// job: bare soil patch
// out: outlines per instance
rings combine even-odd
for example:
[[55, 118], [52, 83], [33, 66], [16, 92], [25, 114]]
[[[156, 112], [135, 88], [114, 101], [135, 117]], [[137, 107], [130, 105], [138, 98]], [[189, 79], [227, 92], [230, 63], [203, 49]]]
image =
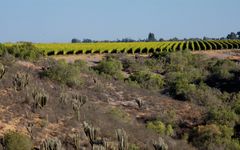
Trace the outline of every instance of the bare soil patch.
[[211, 58], [227, 59], [228, 59], [236, 61], [240, 61], [240, 50], [238, 49], [234, 50], [217, 50], [201, 51], [194, 51], [191, 53], [196, 54], [203, 54]]

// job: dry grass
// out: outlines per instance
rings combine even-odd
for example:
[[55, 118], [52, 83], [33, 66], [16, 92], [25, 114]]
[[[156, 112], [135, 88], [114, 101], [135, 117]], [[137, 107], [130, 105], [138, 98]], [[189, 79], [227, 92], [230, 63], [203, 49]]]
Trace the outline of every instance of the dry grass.
[[240, 50], [210, 50], [206, 51], [194, 51], [191, 53], [196, 54], [203, 54], [211, 58], [227, 59], [233, 60], [240, 61]]

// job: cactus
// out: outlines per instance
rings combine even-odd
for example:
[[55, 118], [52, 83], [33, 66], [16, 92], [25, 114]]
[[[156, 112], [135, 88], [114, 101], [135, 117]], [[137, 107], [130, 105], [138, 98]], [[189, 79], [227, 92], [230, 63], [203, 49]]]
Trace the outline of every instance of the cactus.
[[78, 104], [80, 107], [84, 105], [87, 101], [88, 100], [87, 96], [73, 95], [72, 96], [72, 102], [78, 103]]
[[60, 96], [59, 100], [60, 104], [63, 104], [64, 106], [68, 104], [69, 101], [71, 105], [74, 112], [75, 112], [78, 122], [80, 119], [80, 110], [83, 105], [87, 102], [88, 98], [87, 96], [83, 96], [76, 94], [64, 93], [64, 92], [60, 94]]
[[69, 94], [65, 93], [61, 93], [59, 100], [60, 103], [64, 105], [66, 105], [69, 100], [70, 102]]
[[118, 142], [118, 150], [127, 150], [128, 148], [128, 140], [126, 132], [122, 129], [117, 129], [116, 132], [116, 134]]
[[42, 144], [40, 146], [40, 150], [64, 150], [64, 148], [62, 146], [61, 141], [57, 138], [56, 137], [54, 138], [44, 140]]
[[74, 141], [74, 145], [76, 149], [76, 150], [80, 150], [81, 146], [80, 148], [80, 135], [81, 134], [78, 133], [74, 134], [73, 141]]
[[45, 94], [44, 90], [39, 89], [35, 89], [32, 94], [33, 100], [33, 104], [32, 108], [33, 106], [33, 111], [34, 111], [39, 108], [42, 109], [46, 104], [48, 99], [48, 95], [46, 94]]
[[2, 79], [2, 78], [5, 73], [5, 69], [4, 65], [0, 63], [0, 79]]
[[95, 140], [97, 139], [96, 136], [97, 138], [96, 133], [97, 135], [97, 129], [90, 125], [86, 122], [84, 121], [83, 125], [84, 127], [84, 131], [86, 135], [89, 139], [90, 140], [90, 144], [93, 145]]
[[168, 146], [160, 136], [158, 140], [159, 141], [154, 141], [153, 146], [155, 150], [168, 150]]
[[20, 91], [21, 90], [27, 86], [29, 81], [29, 75], [26, 73], [18, 73], [14, 76], [13, 81], [13, 86], [14, 86], [16, 91]]
[[139, 109], [142, 109], [144, 105], [143, 100], [139, 98], [137, 98], [138, 99], [135, 99], [136, 104], [137, 103]]
[[100, 145], [98, 145], [94, 144], [92, 148], [92, 150], [107, 150], [104, 146]]
[[[84, 131], [86, 135], [89, 139], [90, 143], [90, 145], [91, 143], [93, 150], [95, 146], [95, 150], [98, 146], [98, 148], [106, 147], [106, 143], [105, 145], [106, 142], [101, 138], [97, 138], [97, 134], [99, 130], [98, 128], [94, 128], [93, 126], [88, 124], [88, 123], [84, 121], [83, 125], [84, 127]], [[101, 150], [100, 148], [99, 150]]]
[[75, 113], [76, 113], [77, 119], [78, 120], [80, 120], [80, 108], [86, 103], [87, 99], [87, 97], [85, 96], [73, 95], [72, 98], [72, 107]]
[[33, 123], [31, 123], [29, 122], [26, 128], [31, 137], [32, 140], [33, 138]]

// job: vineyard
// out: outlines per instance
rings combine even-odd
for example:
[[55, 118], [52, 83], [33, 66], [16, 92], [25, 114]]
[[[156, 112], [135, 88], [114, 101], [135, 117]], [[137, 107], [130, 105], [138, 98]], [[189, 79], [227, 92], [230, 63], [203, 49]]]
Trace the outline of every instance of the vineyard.
[[146, 54], [156, 52], [161, 52], [166, 51], [170, 52], [175, 51], [185, 50], [187, 49], [192, 51], [205, 50], [210, 50], [233, 49], [240, 49], [240, 40], [210, 40], [206, 41], [202, 40], [197, 40], [199, 41], [182, 41], [152, 42], [142, 42], [120, 43], [78, 43], [74, 44], [68, 43], [54, 43], [48, 44], [42, 43], [34, 44], [36, 47], [46, 55], [50, 56], [51, 55], [59, 55], [82, 54], [90, 54], [115, 53], [142, 54]]

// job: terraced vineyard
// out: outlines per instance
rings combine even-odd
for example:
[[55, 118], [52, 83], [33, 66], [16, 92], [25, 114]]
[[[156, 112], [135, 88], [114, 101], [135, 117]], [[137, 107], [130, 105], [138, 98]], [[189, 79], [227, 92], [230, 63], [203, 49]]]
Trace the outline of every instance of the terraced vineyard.
[[149, 53], [167, 51], [175, 51], [184, 50], [188, 49], [193, 51], [198, 50], [210, 50], [233, 49], [240, 49], [240, 40], [210, 40], [206, 41], [200, 40], [198, 41], [179, 41], [173, 42], [175, 41], [169, 42], [144, 42], [122, 43], [79, 43], [75, 44], [67, 43], [63, 43], [43, 44], [45, 43], [34, 44], [38, 49], [44, 52], [44, 54], [49, 56], [52, 55], [59, 55], [78, 54], [82, 54], [105, 53], [127, 53], [132, 54], [137, 53], [141, 53], [145, 54]]

